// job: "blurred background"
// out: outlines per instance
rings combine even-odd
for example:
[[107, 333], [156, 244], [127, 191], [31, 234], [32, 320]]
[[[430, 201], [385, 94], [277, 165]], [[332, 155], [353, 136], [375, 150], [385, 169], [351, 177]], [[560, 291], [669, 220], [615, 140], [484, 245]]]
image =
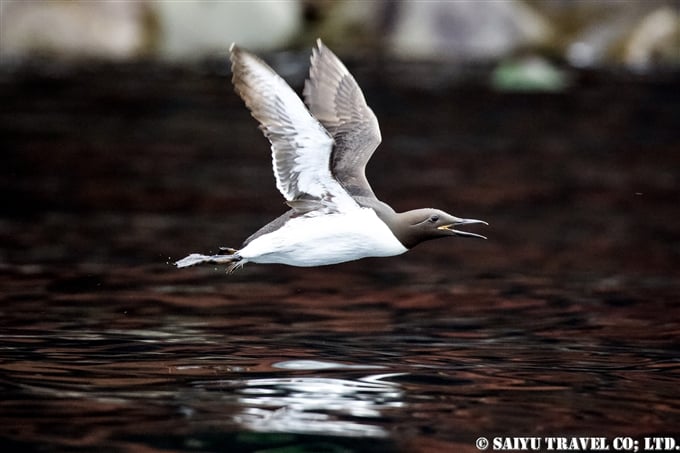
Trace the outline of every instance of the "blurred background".
[[680, 24], [677, 0], [572, 1], [562, 0], [430, 1], [287, 0], [281, 1], [153, 1], [4, 0], [1, 5], [0, 49], [4, 63], [33, 56], [60, 58], [98, 58], [120, 60], [155, 58], [167, 60], [195, 60], [206, 56], [224, 54], [232, 41], [258, 52], [306, 47], [318, 36], [338, 51], [362, 55], [380, 52], [399, 59], [471, 62], [490, 62], [523, 53], [555, 58], [578, 67], [621, 65], [639, 70], [679, 64]]

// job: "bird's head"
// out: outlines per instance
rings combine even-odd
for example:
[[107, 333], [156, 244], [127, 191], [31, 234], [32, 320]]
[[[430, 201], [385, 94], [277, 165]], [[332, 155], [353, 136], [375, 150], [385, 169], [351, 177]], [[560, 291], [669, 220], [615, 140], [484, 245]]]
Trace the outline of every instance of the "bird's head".
[[486, 239], [486, 237], [478, 234], [459, 230], [457, 227], [470, 224], [481, 224], [488, 225], [487, 222], [480, 220], [459, 218], [438, 209], [417, 209], [398, 214], [399, 220], [398, 236], [400, 240], [407, 248], [411, 248], [421, 242], [432, 239], [451, 236], [472, 237]]

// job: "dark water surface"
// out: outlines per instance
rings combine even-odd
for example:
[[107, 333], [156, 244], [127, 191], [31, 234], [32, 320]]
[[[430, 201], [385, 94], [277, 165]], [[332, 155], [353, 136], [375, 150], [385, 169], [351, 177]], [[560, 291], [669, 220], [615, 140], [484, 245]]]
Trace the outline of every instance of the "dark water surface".
[[[229, 84], [229, 76], [218, 64], [193, 69], [148, 65], [4, 69], [0, 82], [3, 145], [0, 178], [3, 216], [0, 220], [0, 444], [26, 451], [282, 451], [474, 451], [479, 436], [589, 436], [642, 438], [677, 434], [680, 423], [680, 214], [680, 143], [677, 125], [680, 85], [673, 74], [645, 78], [619, 74], [579, 74], [572, 89], [558, 94], [498, 94], [476, 80], [453, 84], [445, 67], [419, 78], [415, 68], [388, 66], [382, 75], [369, 65], [349, 62], [381, 122], [384, 141], [368, 169], [376, 193], [399, 210], [434, 205], [460, 216], [487, 219], [486, 241], [456, 239], [429, 242], [402, 256], [310, 269], [253, 264], [228, 277], [220, 268], [173, 269], [168, 263], [189, 253], [237, 245], [249, 234], [285, 209], [274, 186], [266, 142]], [[301, 80], [304, 64], [288, 66], [292, 80]]]

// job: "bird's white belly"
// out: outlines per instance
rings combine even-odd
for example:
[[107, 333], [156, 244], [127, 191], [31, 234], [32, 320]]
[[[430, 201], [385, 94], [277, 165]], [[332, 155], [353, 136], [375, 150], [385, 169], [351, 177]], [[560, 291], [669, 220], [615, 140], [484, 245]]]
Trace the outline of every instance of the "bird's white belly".
[[401, 254], [408, 250], [399, 241], [385, 223], [381, 221], [372, 209], [360, 208], [350, 212], [306, 217], [300, 217], [289, 220], [284, 226], [277, 230], [254, 239], [245, 247], [239, 251], [239, 255], [247, 261], [258, 263], [278, 263], [302, 267], [334, 264], [369, 257], [381, 257]]

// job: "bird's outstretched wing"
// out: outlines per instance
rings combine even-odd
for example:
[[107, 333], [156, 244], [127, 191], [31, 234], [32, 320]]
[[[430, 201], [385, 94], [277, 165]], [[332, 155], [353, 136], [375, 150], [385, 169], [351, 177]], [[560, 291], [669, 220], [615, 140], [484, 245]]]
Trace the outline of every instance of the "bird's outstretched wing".
[[381, 140], [379, 125], [376, 116], [368, 106], [360, 88], [344, 64], [318, 39], [311, 58], [310, 77], [305, 84], [304, 93], [305, 101], [314, 117], [320, 121], [333, 138], [334, 146], [331, 158], [331, 170], [334, 176], [352, 196], [367, 197], [375, 197], [365, 175], [365, 167]]
[[236, 91], [242, 98], [254, 117], [259, 121], [261, 129], [271, 144], [274, 174], [277, 188], [294, 209], [305, 211], [320, 209], [326, 212], [339, 212], [358, 208], [357, 204], [332, 175], [329, 162], [333, 145], [333, 139], [320, 123], [311, 115], [300, 98], [281, 77], [259, 58], [233, 45], [230, 50], [233, 76], [232, 80]]

